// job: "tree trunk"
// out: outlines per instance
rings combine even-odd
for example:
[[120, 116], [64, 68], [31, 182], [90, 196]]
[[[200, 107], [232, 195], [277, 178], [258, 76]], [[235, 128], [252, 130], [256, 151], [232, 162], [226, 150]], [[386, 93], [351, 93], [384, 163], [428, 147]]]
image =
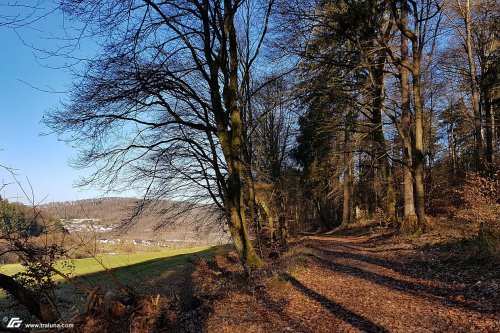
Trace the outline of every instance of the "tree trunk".
[[280, 242], [282, 245], [286, 245], [288, 237], [289, 232], [289, 228], [288, 221], [284, 215], [280, 215], [278, 220], [279, 230], [278, 235], [279, 233]]
[[39, 298], [38, 298], [28, 289], [24, 287], [16, 281], [11, 277], [0, 273], [0, 287], [6, 291], [10, 294], [21, 304], [26, 307], [29, 312], [36, 317], [43, 323], [53, 323], [57, 321], [58, 317], [50, 307], [51, 306], [41, 303]]
[[226, 161], [228, 165], [227, 191], [225, 201], [225, 205], [229, 228], [234, 244], [245, 270], [249, 270], [262, 265], [262, 261], [255, 252], [248, 233], [245, 215], [245, 207], [243, 191], [244, 191], [242, 179], [243, 175], [242, 150], [242, 127], [239, 109], [236, 106], [231, 113], [232, 127], [229, 143], [227, 140], [221, 140], [222, 145]]
[[424, 136], [423, 119], [424, 107], [422, 97], [421, 74], [421, 61], [420, 54], [417, 43], [413, 42], [413, 91], [415, 114], [415, 138], [413, 162], [414, 180], [414, 192], [415, 206], [419, 228], [423, 228], [426, 224], [425, 203], [424, 172], [425, 157], [424, 153], [423, 134]]
[[[347, 226], [351, 221], [352, 216], [351, 215], [352, 208], [351, 191], [351, 187], [352, 181], [350, 163], [346, 161], [345, 165], [344, 174], [343, 197], [343, 209], [342, 222], [342, 226]], [[349, 156], [344, 156], [347, 158]]]
[[244, 211], [238, 203], [233, 201], [229, 201], [226, 206], [229, 229], [235, 247], [243, 266], [247, 272], [255, 268], [262, 266], [262, 261], [256, 253], [250, 240], [244, 215]]
[[[400, 66], [401, 84], [402, 109], [401, 124], [403, 135], [402, 139], [403, 143], [403, 176], [404, 198], [404, 213], [403, 211], [404, 220], [408, 221], [415, 213], [413, 189], [412, 164], [412, 144], [411, 139], [412, 135], [411, 130], [411, 101], [409, 83], [409, 70], [404, 66]], [[408, 62], [408, 38], [403, 34], [401, 34], [401, 62]], [[408, 12], [405, 5], [403, 6], [401, 14], [401, 20], [404, 26], [408, 26]]]
[[476, 171], [481, 171], [482, 169], [483, 144], [482, 135], [482, 118], [480, 104], [480, 94], [478, 84], [476, 78], [476, 69], [472, 45], [472, 39], [470, 9], [470, 1], [467, 0], [464, 15], [464, 20], [466, 32], [466, 46], [469, 69], [469, 76], [472, 98], [472, 105], [474, 117], [474, 122], [475, 150], [474, 154]]
[[449, 145], [451, 145], [452, 173], [453, 176], [455, 176], [457, 171], [457, 166], [456, 168], [457, 160], [456, 143], [454, 129], [455, 128], [451, 127], [450, 138], [449, 142], [450, 141]]
[[[401, 1], [401, 12], [398, 20], [397, 8], [393, 1], [393, 12], [396, 18], [396, 22], [402, 34], [406, 36], [411, 41], [412, 57], [411, 62], [406, 62], [400, 61], [399, 66], [408, 68], [411, 72], [412, 76], [412, 87], [414, 107], [414, 120], [412, 150], [412, 164], [414, 201], [418, 224], [417, 229], [424, 229], [426, 225], [425, 202], [424, 173], [425, 156], [424, 151], [424, 109], [421, 65], [423, 48], [423, 42], [426, 37], [421, 35], [420, 26], [421, 19], [417, 2], [411, 2], [413, 18], [413, 26], [410, 30], [408, 15], [408, 1]], [[402, 79], [402, 86], [407, 85]], [[402, 40], [402, 45], [404, 48], [404, 40]]]
[[245, 198], [250, 216], [250, 222], [255, 229], [259, 247], [261, 246], [260, 241], [260, 234], [262, 227], [262, 221], [259, 216], [256, 212], [258, 208], [256, 200], [256, 193], [255, 186], [252, 174], [252, 164], [251, 157], [245, 152], [246, 159], [245, 168], [245, 175], [246, 185], [244, 188], [246, 194]]
[[351, 141], [352, 111], [349, 111], [346, 117], [346, 121], [344, 143], [344, 171], [343, 194], [343, 207], [342, 226], [347, 226], [351, 222], [352, 218], [352, 184], [353, 186], [352, 175], [353, 170], [352, 166], [353, 162], [353, 158], [351, 150]]
[[257, 267], [262, 266], [263, 262], [256, 253], [250, 240], [246, 223], [245, 214], [243, 179], [244, 174], [242, 158], [243, 154], [243, 126], [241, 116], [241, 111], [239, 103], [238, 72], [238, 47], [235, 27], [234, 22], [235, 8], [231, 0], [225, 0], [224, 3], [226, 12], [224, 28], [224, 31], [228, 39], [229, 65], [225, 73], [228, 79], [227, 87], [224, 92], [224, 103], [230, 119], [230, 130], [227, 130], [227, 124], [222, 117], [216, 117], [219, 119], [218, 126], [219, 138], [227, 165], [228, 169], [228, 173], [226, 185], [225, 207], [229, 228], [235, 247], [243, 266], [247, 272], [252, 269]]
[[261, 195], [257, 194], [255, 197], [256, 203], [264, 212], [266, 215], [268, 223], [269, 231], [269, 236], [272, 242], [276, 241], [276, 233], [274, 221], [275, 221], [275, 216], [268, 203]]
[[494, 113], [492, 112], [490, 87], [486, 87], [485, 90], [484, 104], [485, 112], [485, 121], [486, 119], [485, 134], [486, 143], [485, 158], [489, 168], [491, 167], [494, 161], [493, 159], [494, 157], [493, 151], [494, 143], [494, 128], [495, 124]]
[[[313, 195], [312, 199], [315, 208], [314, 212], [317, 212], [321, 226], [320, 226], [322, 231], [326, 231], [331, 229], [330, 224], [323, 211], [322, 202], [321, 204], [320, 199], [315, 199]], [[313, 218], [316, 219], [316, 216]]]
[[381, 51], [381, 54], [377, 58], [377, 62], [373, 67], [372, 73], [373, 77], [373, 107], [372, 112], [373, 136], [375, 145], [376, 159], [377, 157], [379, 168], [379, 175], [381, 176], [382, 184], [384, 191], [385, 201], [385, 214], [390, 222], [396, 222], [396, 197], [393, 185], [393, 178], [388, 156], [383, 129], [382, 113], [384, 106], [384, 99], [385, 95], [384, 88], [384, 76], [386, 57], [385, 52]]

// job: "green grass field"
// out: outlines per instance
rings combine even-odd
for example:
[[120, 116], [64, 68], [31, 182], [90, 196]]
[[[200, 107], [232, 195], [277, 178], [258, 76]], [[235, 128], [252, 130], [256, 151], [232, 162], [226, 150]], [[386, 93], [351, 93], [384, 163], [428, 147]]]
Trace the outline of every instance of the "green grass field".
[[[109, 269], [113, 269], [121, 267], [129, 266], [161, 259], [172, 258], [181, 255], [201, 253], [212, 248], [213, 247], [198, 247], [194, 248], [169, 250], [161, 252], [127, 254], [106, 255], [97, 256], [96, 259], [92, 258], [77, 259], [70, 261], [74, 265], [74, 269], [70, 269], [65, 267], [64, 263], [69, 261], [62, 261], [57, 263], [54, 267], [65, 273], [70, 273], [74, 276], [78, 276], [100, 272], [104, 270], [103, 266]], [[8, 264], [4, 265], [0, 265], [0, 273], [8, 275], [13, 275], [23, 270], [23, 266], [20, 264]], [[175, 264], [179, 260], [173, 260], [171, 264]]]
[[[92, 285], [96, 283], [106, 284], [111, 281], [103, 266], [111, 270], [114, 275], [123, 283], [137, 285], [143, 283], [150, 282], [163, 275], [174, 270], [178, 267], [184, 265], [188, 259], [197, 257], [202, 258], [210, 258], [214, 256], [215, 251], [215, 247], [198, 247], [194, 248], [168, 250], [162, 252], [127, 254], [105, 255], [94, 258], [76, 259], [71, 261], [73, 267], [69, 268], [64, 261], [58, 262], [55, 267], [65, 273], [73, 277], [76, 276], [86, 284]], [[8, 264], [0, 266], [0, 273], [8, 275], [13, 275], [23, 270], [23, 266], [19, 264]], [[0, 290], [0, 299], [6, 295]], [[63, 280], [58, 276], [54, 276], [55, 280]]]

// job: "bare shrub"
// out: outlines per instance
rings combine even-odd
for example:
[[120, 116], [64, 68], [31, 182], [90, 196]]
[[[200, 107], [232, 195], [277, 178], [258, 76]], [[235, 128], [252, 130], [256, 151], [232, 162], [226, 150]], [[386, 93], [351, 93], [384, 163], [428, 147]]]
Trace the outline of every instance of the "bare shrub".
[[466, 179], [464, 184], [455, 191], [459, 201], [459, 205], [456, 209], [455, 216], [466, 221], [475, 222], [489, 229], [495, 228], [499, 228], [500, 212], [500, 180], [488, 177], [484, 177], [476, 173], [471, 172], [466, 175]]
[[455, 209], [455, 217], [470, 223], [475, 223], [479, 229], [478, 233], [474, 240], [479, 255], [492, 256], [498, 256], [500, 253], [500, 183], [499, 179], [495, 179], [495, 174], [490, 177], [486, 177], [482, 176], [477, 173], [468, 173], [465, 182], [462, 186], [455, 190], [459, 204]]

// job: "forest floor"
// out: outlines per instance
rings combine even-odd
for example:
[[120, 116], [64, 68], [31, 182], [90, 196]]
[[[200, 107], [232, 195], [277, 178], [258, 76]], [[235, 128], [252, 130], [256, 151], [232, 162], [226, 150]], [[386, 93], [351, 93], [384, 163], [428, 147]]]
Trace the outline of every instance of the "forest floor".
[[[498, 243], [478, 241], [478, 226], [446, 220], [437, 220], [433, 230], [417, 237], [403, 236], [395, 229], [373, 222], [359, 223], [324, 234], [305, 234], [292, 240], [285, 249], [264, 251], [267, 266], [247, 276], [243, 271], [236, 255], [229, 246], [219, 246], [203, 254], [192, 255], [166, 274], [161, 273], [170, 266], [169, 262], [153, 262], [155, 269], [153, 276], [142, 275], [144, 269], [134, 271], [135, 279], [130, 286], [141, 296], [135, 304], [114, 308], [118, 303], [108, 303], [106, 297], [87, 303], [88, 310], [70, 320], [76, 327], [66, 332], [129, 332], [140, 333], [153, 332], [226, 333], [241, 332], [269, 333], [282, 332], [399, 332], [403, 333], [424, 332], [500, 332], [500, 264]], [[120, 268], [111, 269], [121, 279]], [[150, 274], [150, 266], [144, 266]], [[110, 287], [102, 283], [103, 289]]]
[[197, 332], [443, 332], [500, 332], [500, 266], [496, 258], [480, 257], [470, 251], [470, 244], [459, 235], [455, 238], [436, 232], [414, 240], [389, 230], [376, 231], [370, 226], [361, 226], [319, 235], [306, 235], [296, 242], [265, 272], [260, 276], [245, 280], [235, 261], [219, 255], [214, 262], [204, 262], [193, 271], [194, 296], [186, 304], [172, 331]]

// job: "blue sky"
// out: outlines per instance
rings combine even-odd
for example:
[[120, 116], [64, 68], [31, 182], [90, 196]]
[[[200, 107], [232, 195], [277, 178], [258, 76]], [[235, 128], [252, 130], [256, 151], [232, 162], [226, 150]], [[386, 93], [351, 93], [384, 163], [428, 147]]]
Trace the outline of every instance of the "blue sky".
[[[56, 135], [40, 135], [49, 131], [40, 121], [47, 110], [56, 107], [61, 99], [65, 98], [64, 94], [42, 92], [30, 86], [46, 90], [52, 88], [58, 91], [66, 91], [71, 82], [70, 74], [65, 71], [45, 68], [38, 63], [33, 50], [22, 42], [14, 30], [0, 26], [0, 42], [2, 46], [0, 50], [0, 165], [14, 168], [26, 191], [31, 192], [25, 178], [31, 183], [36, 203], [44, 199], [45, 202], [80, 199], [94, 197], [99, 195], [98, 191], [75, 189], [73, 184], [90, 171], [74, 170], [68, 165], [69, 160], [76, 155], [76, 151], [57, 139]], [[13, 184], [3, 188], [0, 194], [12, 201], [28, 202], [18, 185]], [[42, 31], [23, 29], [18, 31], [24, 40], [43, 46]], [[39, 24], [56, 32], [61, 23], [60, 17], [52, 16]], [[0, 184], [13, 182], [12, 177], [0, 168]]]

